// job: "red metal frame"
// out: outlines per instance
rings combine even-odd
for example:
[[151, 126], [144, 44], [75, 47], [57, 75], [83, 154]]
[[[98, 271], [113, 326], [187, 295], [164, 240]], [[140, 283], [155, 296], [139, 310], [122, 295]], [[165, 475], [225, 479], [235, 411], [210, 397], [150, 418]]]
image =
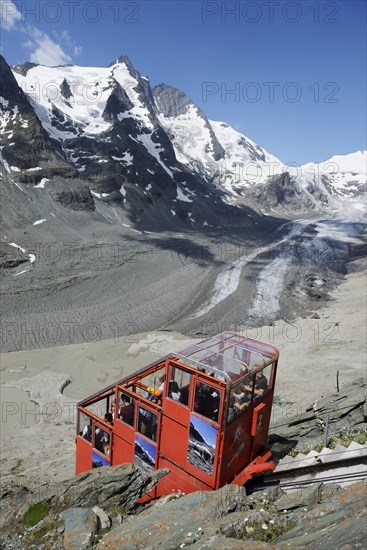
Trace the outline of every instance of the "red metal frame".
[[[278, 351], [271, 346], [230, 333], [225, 333], [219, 355], [236, 346], [235, 355], [239, 346], [248, 346], [242, 354], [249, 358], [251, 353], [258, 354], [265, 353], [262, 366], [245, 375], [239, 375], [238, 380], [252, 380], [255, 388], [255, 373], [271, 364], [271, 374], [266, 391], [259, 398], [252, 394], [252, 401], [244, 411], [230, 421], [227, 420], [230, 392], [234, 382], [229, 375], [208, 366], [205, 373], [198, 370], [190, 358], [191, 348], [187, 351], [187, 362], [181, 354], [169, 355], [79, 403], [78, 410], [91, 419], [94, 430], [97, 425], [110, 434], [110, 455], [103, 458], [111, 465], [134, 461], [146, 468], [169, 468], [170, 472], [148, 496], [150, 498], [180, 490], [184, 492], [217, 489], [227, 483], [243, 484], [254, 475], [274, 468], [270, 453], [266, 447], [277, 367]], [[218, 420], [208, 418], [195, 411], [195, 394], [199, 383], [211, 388], [217, 404], [220, 395]], [[76, 438], [76, 473], [92, 469], [92, 457], [101, 454], [94, 447], [93, 442], [84, 440], [80, 426]], [[178, 370], [190, 374], [189, 400], [187, 405], [178, 402], [168, 396], [169, 373], [173, 377]], [[137, 389], [144, 391], [148, 388], [143, 380], [159, 371], [166, 375], [162, 405], [154, 403], [138, 393]], [[156, 440], [139, 430], [139, 407], [157, 415]], [[87, 408], [108, 396], [114, 401], [114, 419], [112, 425]], [[132, 426], [118, 418], [121, 392], [134, 400], [134, 425]], [[224, 355], [220, 360], [222, 367], [226, 359]], [[214, 377], [209, 375], [213, 371]]]

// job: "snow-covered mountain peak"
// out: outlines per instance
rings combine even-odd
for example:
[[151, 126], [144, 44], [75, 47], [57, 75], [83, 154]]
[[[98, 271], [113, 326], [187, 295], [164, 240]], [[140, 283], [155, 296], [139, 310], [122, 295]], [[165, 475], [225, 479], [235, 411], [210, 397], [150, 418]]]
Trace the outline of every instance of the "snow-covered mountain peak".
[[336, 155], [331, 157], [324, 162], [325, 166], [328, 163], [334, 163], [338, 168], [339, 172], [343, 173], [358, 174], [365, 173], [367, 168], [367, 154], [366, 150], [359, 150], [350, 154], [342, 155]]
[[[51, 137], [58, 140], [63, 140], [75, 137], [82, 131], [89, 135], [95, 135], [108, 130], [111, 125], [103, 119], [103, 113], [108, 98], [111, 93], [113, 83], [110, 69], [74, 66], [62, 67], [49, 67], [38, 65], [29, 69], [26, 75], [15, 73], [16, 79], [19, 85], [27, 95], [36, 110], [36, 114]], [[65, 88], [70, 90], [69, 98], [65, 97]]]
[[173, 144], [176, 156], [180, 162], [191, 167], [208, 181], [214, 181], [229, 193], [235, 193], [238, 197], [238, 189], [254, 184], [254, 173], [257, 178], [261, 173], [261, 180], [275, 173], [281, 173], [283, 165], [281, 161], [223, 122], [208, 120], [204, 112], [185, 94], [179, 90], [161, 83], [153, 89], [153, 93], [158, 112], [158, 118], [168, 134]]
[[127, 68], [132, 76], [137, 76], [138, 70], [137, 72], [135, 68], [128, 55], [121, 55], [115, 60], [111, 62], [108, 66], [108, 68], [110, 68], [116, 65], [121, 64], [125, 64]]
[[204, 222], [200, 200], [215, 202], [229, 212], [251, 217], [245, 206], [261, 211], [283, 213], [325, 209], [338, 209], [346, 197], [360, 200], [365, 180], [366, 151], [359, 151], [345, 156], [337, 155], [320, 164], [309, 163], [301, 167], [289, 167], [250, 139], [224, 122], [209, 120], [201, 108], [186, 94], [177, 88], [164, 84], [151, 88], [148, 78], [140, 75], [127, 56], [122, 55], [107, 68], [73, 66], [51, 67], [26, 63], [11, 69], [0, 55], [1, 78], [0, 87], [0, 125], [3, 135], [2, 157], [4, 166], [20, 183], [27, 182], [37, 185], [54, 174], [72, 179], [78, 177], [96, 196], [124, 202], [134, 212], [140, 212], [164, 199], [169, 213], [182, 220], [200, 219]]

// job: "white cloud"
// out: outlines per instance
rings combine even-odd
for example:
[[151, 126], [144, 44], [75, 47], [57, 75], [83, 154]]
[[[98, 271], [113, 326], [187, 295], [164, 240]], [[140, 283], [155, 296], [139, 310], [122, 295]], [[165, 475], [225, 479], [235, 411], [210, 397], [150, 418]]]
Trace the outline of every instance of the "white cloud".
[[58, 32], [54, 30], [52, 32], [53, 38], [54, 36], [58, 43], [62, 43], [71, 51], [73, 55], [77, 57], [83, 54], [83, 47], [82, 45], [78, 45], [72, 38], [68, 30], [66, 29], [65, 29], [60, 32]]
[[21, 20], [21, 14], [18, 10], [14, 3], [10, 0], [0, 0], [1, 17], [0, 22], [0, 26], [6, 30], [11, 30], [15, 25], [17, 21]]
[[30, 40], [26, 41], [28, 42], [23, 43], [23, 47], [27, 48], [28, 49], [33, 49], [34, 47], [34, 42], [33, 42]]
[[74, 46], [73, 52], [76, 57], [82, 55], [83, 51], [83, 46]]
[[48, 66], [52, 66], [69, 64], [73, 61], [70, 56], [64, 52], [62, 48], [51, 39], [46, 33], [42, 32], [35, 28], [32, 28], [31, 33], [34, 40], [34, 44], [35, 50], [31, 53], [30, 58], [31, 62]]
[[[55, 41], [46, 33], [39, 30], [33, 25], [25, 25], [16, 28], [30, 37], [23, 45], [26, 49], [31, 50], [30, 57], [31, 62], [48, 66], [64, 65], [72, 63], [71, 56], [63, 50], [63, 46], [75, 56], [80, 56], [83, 52], [83, 47], [72, 40], [69, 30], [65, 29], [60, 32], [52, 31], [52, 34], [56, 41]], [[13, 1], [9, 0], [0, 0], [1, 14], [0, 25], [4, 30], [12, 31], [16, 25], [17, 22], [22, 20], [22, 16]]]
[[62, 31], [61, 36], [67, 43], [71, 43], [71, 37], [69, 31], [65, 29], [65, 30]]

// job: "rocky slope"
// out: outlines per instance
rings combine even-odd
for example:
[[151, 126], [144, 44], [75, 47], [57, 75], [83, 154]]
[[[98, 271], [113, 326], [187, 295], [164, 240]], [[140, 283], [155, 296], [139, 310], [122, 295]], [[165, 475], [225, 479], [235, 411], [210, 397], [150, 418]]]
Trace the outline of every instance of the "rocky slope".
[[192, 493], [187, 495], [179, 493], [168, 495], [145, 507], [133, 507], [144, 490], [153, 487], [166, 472], [162, 470], [156, 472], [149, 478], [132, 465], [123, 465], [110, 468], [102, 468], [80, 475], [66, 483], [53, 487], [42, 493], [5, 493], [3, 500], [10, 505], [1, 536], [3, 549], [26, 549], [30, 548], [80, 550], [84, 548], [147, 550], [160, 549], [175, 550], [190, 545], [201, 549], [244, 548], [300, 548], [329, 549], [351, 547], [362, 548], [366, 533], [364, 517], [366, 511], [364, 495], [365, 483], [361, 482], [342, 489], [338, 486], [319, 483], [298, 490], [296, 494], [288, 495], [278, 488], [271, 488], [259, 494], [247, 495], [245, 487], [228, 485], [217, 491]]
[[[168, 471], [162, 470], [143, 472], [132, 463], [106, 468], [98, 468], [67, 480], [41, 485], [34, 478], [32, 482], [16, 471], [21, 467], [13, 467], [11, 476], [3, 479], [1, 492], [0, 547], [6, 549], [79, 549], [86, 548], [113, 549], [178, 549], [187, 546], [196, 546], [201, 549], [214, 548], [220, 550], [227, 546], [231, 548], [302, 548], [329, 549], [361, 546], [366, 535], [364, 482], [344, 487], [315, 480], [303, 488], [288, 492], [276, 486], [254, 491], [254, 487], [225, 486], [219, 491], [171, 494], [143, 506], [136, 504], [139, 498], [154, 487]], [[325, 427], [322, 421], [326, 414], [330, 414], [330, 433], [335, 437], [343, 437], [346, 427], [350, 436], [353, 429], [362, 435], [366, 433], [365, 382], [361, 378], [342, 388], [340, 392], [321, 399], [303, 413], [275, 426], [270, 440], [274, 457], [278, 457], [292, 448], [302, 449], [323, 439]]]

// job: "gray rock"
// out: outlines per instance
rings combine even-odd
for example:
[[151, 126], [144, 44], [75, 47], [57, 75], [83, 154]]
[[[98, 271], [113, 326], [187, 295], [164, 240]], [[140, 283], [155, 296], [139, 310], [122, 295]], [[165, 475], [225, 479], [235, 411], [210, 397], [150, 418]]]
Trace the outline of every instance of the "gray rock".
[[98, 517], [92, 510], [78, 507], [79, 508], [71, 508], [64, 511], [61, 515], [65, 523], [64, 542], [64, 548], [68, 550], [80, 550], [91, 545], [98, 530]]
[[276, 548], [307, 548], [314, 550], [329, 550], [351, 548], [365, 548], [366, 527], [365, 518], [366, 514], [365, 495], [365, 482], [360, 482], [331, 495], [322, 503], [315, 506], [303, 516], [301, 521], [292, 529], [276, 540]]
[[105, 535], [99, 545], [99, 549], [112, 548], [144, 548], [165, 550], [178, 548], [182, 545], [192, 545], [221, 533], [221, 528], [232, 535], [240, 536], [244, 529], [244, 512], [250, 510], [250, 501], [247, 497], [245, 488], [232, 485], [228, 485], [217, 491], [196, 492], [169, 500], [164, 497], [165, 501], [163, 505], [158, 502], [137, 516], [127, 519], [122, 525], [115, 528]]
[[277, 452], [280, 456], [282, 451], [288, 452], [291, 440], [294, 447], [302, 448], [322, 441], [325, 433], [326, 419], [329, 415], [329, 433], [337, 436], [345, 430], [366, 430], [366, 383], [363, 378], [359, 378], [341, 389], [338, 393], [319, 399], [304, 412], [288, 420], [286, 424], [271, 425], [270, 445], [274, 445]]
[[98, 468], [78, 475], [69, 480], [45, 487], [37, 493], [32, 493], [23, 487], [15, 488], [11, 491], [6, 491], [3, 498], [4, 508], [0, 523], [2, 527], [10, 526], [16, 520], [21, 520], [30, 506], [40, 502], [46, 502], [50, 513], [58, 513], [66, 509], [75, 507], [92, 508], [97, 505], [107, 511], [115, 507], [121, 507], [126, 514], [133, 508], [139, 498], [155, 487], [161, 478], [169, 472], [165, 469], [143, 473], [134, 464], [128, 463], [116, 466]]
[[14, 268], [29, 261], [28, 255], [21, 250], [11, 246], [9, 244], [1, 242], [0, 245], [0, 269], [7, 269]]
[[275, 506], [275, 510], [278, 512], [285, 510], [291, 510], [296, 508], [305, 507], [311, 507], [320, 502], [321, 500], [323, 485], [322, 483], [319, 483], [315, 486], [313, 486], [304, 488], [300, 488], [283, 495], [276, 501]]
[[319, 314], [315, 312], [315, 313], [312, 314], [310, 318], [313, 319], [320, 319], [320, 315]]
[[59, 178], [55, 178], [51, 190], [51, 196], [64, 207], [78, 211], [95, 211], [95, 204], [88, 185], [79, 180], [75, 179], [70, 181]]

